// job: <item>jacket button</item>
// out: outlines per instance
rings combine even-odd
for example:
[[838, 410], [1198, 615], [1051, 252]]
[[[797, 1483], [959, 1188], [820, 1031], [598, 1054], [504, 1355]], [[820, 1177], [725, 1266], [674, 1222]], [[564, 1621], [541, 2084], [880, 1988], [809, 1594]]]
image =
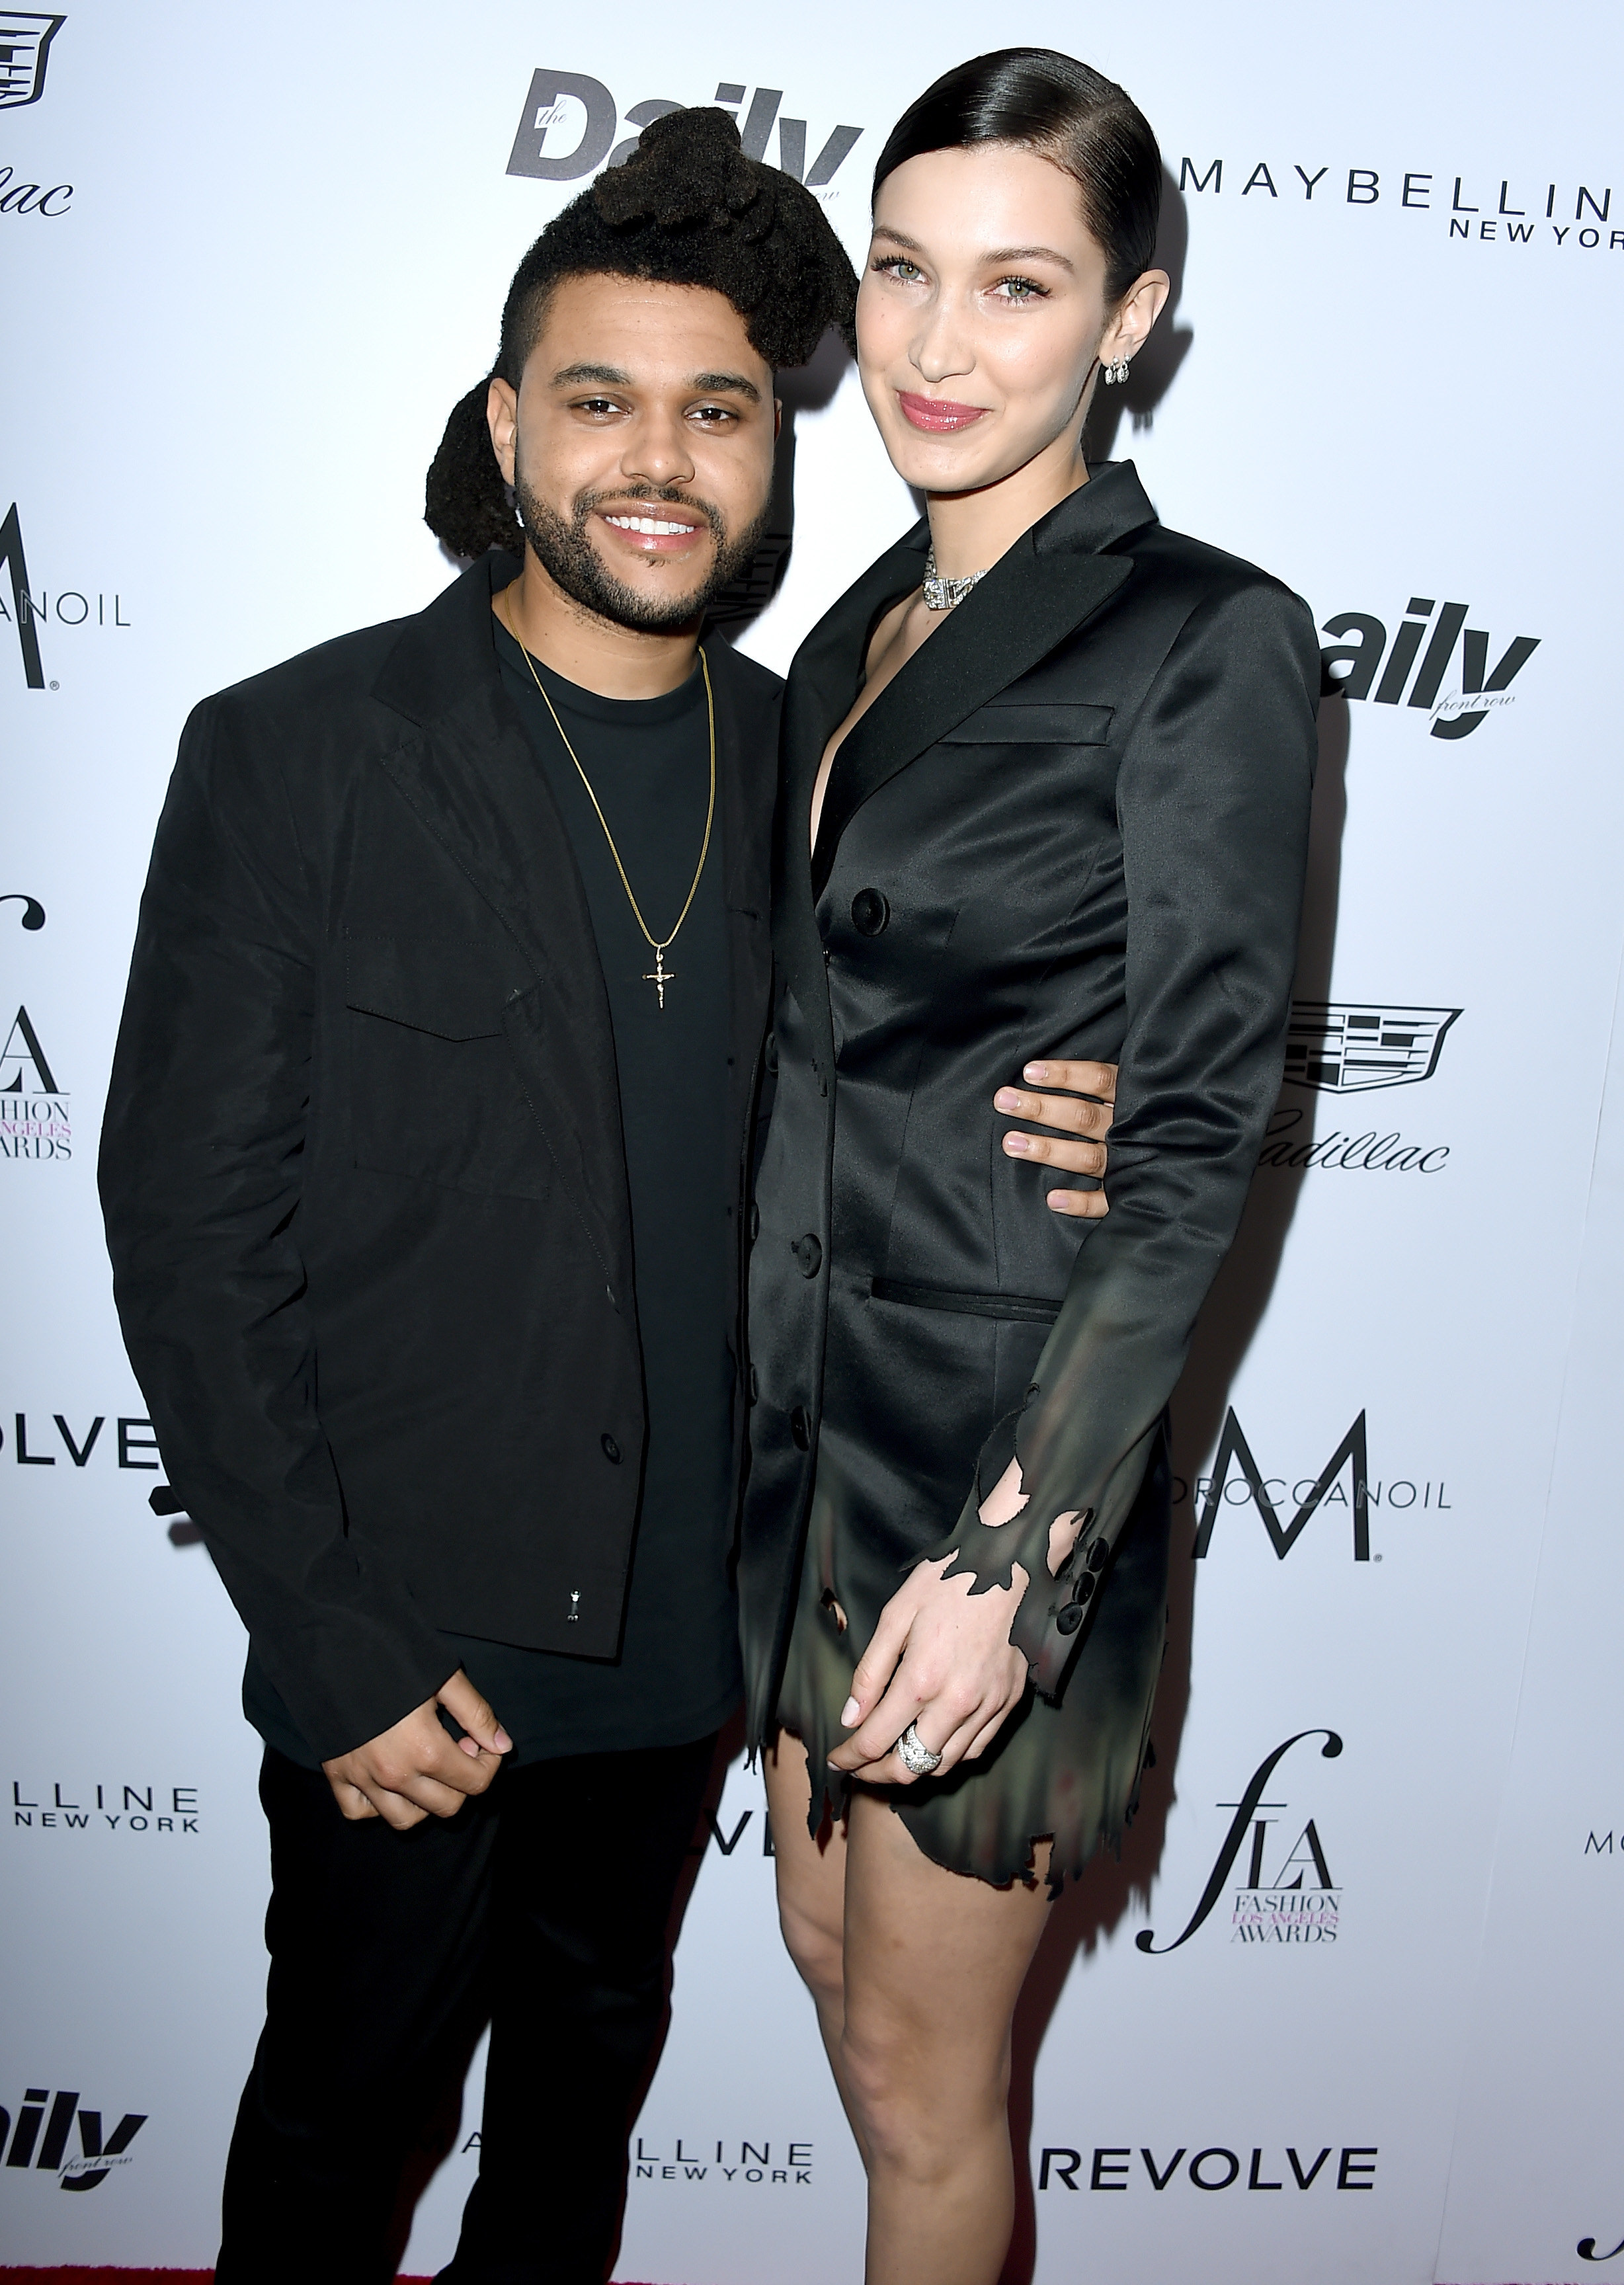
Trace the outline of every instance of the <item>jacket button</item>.
[[759, 1401], [759, 1378], [757, 1368], [753, 1364], [749, 1369], [748, 1384], [749, 1402], [753, 1404]]
[[1079, 1606], [1086, 1604], [1093, 1596], [1098, 1582], [1095, 1572], [1089, 1570], [1082, 1573], [1079, 1577], [1073, 1590], [1073, 1601]]
[[790, 1416], [790, 1426], [792, 1438], [796, 1447], [803, 1451], [809, 1450], [811, 1442], [811, 1423], [809, 1415], [804, 1407], [798, 1404], [793, 1409]]
[[1071, 1635], [1080, 1626], [1084, 1614], [1080, 1606], [1074, 1603], [1068, 1603], [1056, 1614], [1055, 1624], [1058, 1630], [1063, 1635]]
[[1090, 1549], [1087, 1559], [1088, 1570], [1094, 1574], [1102, 1572], [1109, 1560], [1110, 1550], [1103, 1539], [1097, 1539]]
[[752, 1201], [749, 1216], [749, 1231], [750, 1242], [754, 1243], [759, 1236], [760, 1223], [759, 1205]]
[[890, 915], [889, 903], [883, 892], [870, 887], [859, 891], [853, 898], [851, 909], [853, 924], [860, 934], [869, 938], [877, 937], [887, 926]]
[[612, 1464], [618, 1464], [623, 1457], [616, 1440], [606, 1431], [600, 1437], [601, 1447], [607, 1459]]
[[816, 1275], [821, 1264], [822, 1250], [820, 1239], [815, 1234], [808, 1232], [791, 1243], [791, 1248], [804, 1276], [810, 1279]]
[[767, 1035], [765, 1045], [764, 1056], [765, 1069], [770, 1073], [776, 1073], [779, 1066], [778, 1043], [774, 1033], [770, 1032]]

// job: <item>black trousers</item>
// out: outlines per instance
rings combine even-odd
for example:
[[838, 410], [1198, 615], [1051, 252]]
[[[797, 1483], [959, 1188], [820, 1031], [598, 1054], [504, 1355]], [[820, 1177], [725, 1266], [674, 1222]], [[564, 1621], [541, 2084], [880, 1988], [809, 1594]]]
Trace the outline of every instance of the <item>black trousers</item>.
[[268, 1749], [260, 1787], [272, 1841], [267, 2019], [239, 2108], [227, 2166], [217, 2285], [381, 2285], [395, 2275], [404, 2180], [429, 2118], [454, 2085], [484, 2020], [492, 2026], [478, 2171], [447, 2281], [468, 2285], [602, 2285], [614, 2251], [625, 2181], [627, 2132], [664, 2018], [667, 1923], [713, 1761], [714, 1737], [682, 1747], [576, 1756], [507, 1770], [449, 1820], [429, 1818], [407, 1832], [341, 1818], [326, 1779]]

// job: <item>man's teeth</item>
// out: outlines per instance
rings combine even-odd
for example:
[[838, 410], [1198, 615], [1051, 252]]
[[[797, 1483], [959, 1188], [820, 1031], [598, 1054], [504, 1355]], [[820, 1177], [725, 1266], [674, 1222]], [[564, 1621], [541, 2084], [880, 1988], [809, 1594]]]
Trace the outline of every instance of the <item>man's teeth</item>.
[[650, 536], [676, 536], [690, 533], [695, 527], [685, 522], [665, 521], [646, 516], [642, 517], [610, 514], [605, 519], [618, 528]]

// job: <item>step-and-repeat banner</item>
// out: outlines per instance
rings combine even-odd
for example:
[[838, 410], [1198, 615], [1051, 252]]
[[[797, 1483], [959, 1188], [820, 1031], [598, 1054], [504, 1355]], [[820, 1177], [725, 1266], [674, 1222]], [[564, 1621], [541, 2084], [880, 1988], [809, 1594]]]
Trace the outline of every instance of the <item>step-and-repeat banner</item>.
[[[1240, 1242], [1214, 1294], [1177, 1409], [1181, 1557], [1148, 1794], [1126, 1849], [1059, 1904], [1021, 2011], [1016, 2105], [1025, 2170], [1018, 2256], [1042, 2285], [1095, 2273], [1144, 2284], [1624, 2279], [1618, 2077], [1624, 1818], [1612, 1629], [1624, 1590], [1610, 1428], [1624, 1355], [1624, 1072], [1605, 1087], [1624, 924], [1613, 651], [1624, 213], [1618, 17], [1600, 4], [1307, 13], [1283, 0], [1080, 12], [1033, 0], [999, 35], [1078, 50], [1133, 90], [1163, 139], [1173, 303], [1095, 445], [1134, 459], [1165, 520], [1267, 565], [1309, 599], [1340, 694], [1324, 704], [1313, 878], [1287, 1072]], [[339, 632], [420, 607], [453, 572], [420, 522], [423, 472], [449, 407], [488, 366], [506, 279], [535, 232], [663, 105], [726, 103], [755, 153], [803, 177], [860, 257], [871, 162], [904, 102], [992, 35], [965, 0], [878, 40], [873, 10], [832, 0], [816, 27], [632, 4], [608, 25], [544, 10], [371, 0], [284, 22], [194, 0], [68, 0], [66, 14], [0, 10], [0, 224], [8, 342], [0, 373], [0, 693], [6, 820], [0, 894], [0, 1205], [6, 1228], [0, 1437], [0, 1769], [7, 1969], [0, 2041], [0, 2259], [206, 2265], [224, 2147], [259, 2016], [266, 1852], [237, 1692], [242, 1633], [190, 1525], [153, 1509], [163, 1471], [113, 1317], [93, 1182], [99, 1113], [147, 847], [182, 720], [196, 698]], [[760, 1779], [737, 1766], [708, 1833], [679, 1951], [671, 2038], [639, 2126], [621, 2275], [686, 2285], [813, 2285], [860, 2273], [861, 2175], [775, 1926]], [[836, 593], [912, 517], [842, 357], [785, 381], [796, 457], [796, 538], [783, 587], [742, 642], [776, 669]], [[476, 2152], [477, 2084], [419, 2211], [407, 2269], [445, 2259]]]

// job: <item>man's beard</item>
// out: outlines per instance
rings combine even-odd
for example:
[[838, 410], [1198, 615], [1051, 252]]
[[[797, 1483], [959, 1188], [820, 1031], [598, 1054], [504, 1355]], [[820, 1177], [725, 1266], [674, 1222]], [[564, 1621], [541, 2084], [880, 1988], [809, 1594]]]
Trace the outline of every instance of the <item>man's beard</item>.
[[[750, 569], [766, 530], [771, 512], [770, 500], [745, 530], [730, 541], [725, 522], [715, 505], [671, 487], [640, 486], [636, 491], [588, 491], [577, 495], [568, 521], [541, 499], [515, 465], [514, 496], [528, 546], [554, 584], [582, 608], [614, 624], [651, 633], [676, 632], [702, 615], [729, 585]], [[588, 519], [607, 503], [624, 501], [628, 511], [645, 502], [683, 507], [702, 516], [711, 530], [715, 550], [710, 574], [698, 587], [679, 597], [643, 593], [614, 577], [605, 567], [587, 536]]]

